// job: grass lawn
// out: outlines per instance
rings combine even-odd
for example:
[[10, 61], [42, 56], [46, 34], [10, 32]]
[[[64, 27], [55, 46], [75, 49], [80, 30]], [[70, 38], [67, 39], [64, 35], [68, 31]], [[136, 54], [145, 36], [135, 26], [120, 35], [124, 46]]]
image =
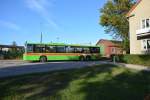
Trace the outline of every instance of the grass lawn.
[[0, 100], [150, 100], [149, 95], [150, 97], [150, 72], [147, 72], [131, 70], [124, 68], [112, 65], [104, 64], [106, 65], [101, 65], [88, 68], [76, 69], [49, 72], [45, 73], [31, 74], [19, 76], [5, 78], [1, 78], [0, 81]]

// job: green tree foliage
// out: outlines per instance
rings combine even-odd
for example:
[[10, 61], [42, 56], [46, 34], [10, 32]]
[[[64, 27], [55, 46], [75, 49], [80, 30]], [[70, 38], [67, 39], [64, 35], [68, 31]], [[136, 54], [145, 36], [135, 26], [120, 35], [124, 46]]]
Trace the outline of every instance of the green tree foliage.
[[101, 25], [105, 28], [105, 32], [112, 35], [113, 37], [113, 38], [117, 39], [121, 39], [123, 41], [122, 44], [123, 48], [128, 51], [129, 51], [129, 34], [128, 36], [129, 30], [129, 23], [126, 17], [127, 12], [130, 10], [134, 3], [134, 0], [108, 0], [106, 4], [104, 6], [100, 11], [101, 14], [100, 19], [100, 25]]

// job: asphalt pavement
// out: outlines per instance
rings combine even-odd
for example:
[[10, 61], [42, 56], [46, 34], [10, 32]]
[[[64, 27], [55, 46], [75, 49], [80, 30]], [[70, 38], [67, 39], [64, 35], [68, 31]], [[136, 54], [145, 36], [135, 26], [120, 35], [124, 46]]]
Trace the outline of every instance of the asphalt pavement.
[[0, 77], [4, 77], [13, 76], [19, 75], [32, 73], [45, 72], [57, 70], [72, 69], [77, 68], [92, 67], [93, 65], [108, 64], [113, 64], [117, 65], [121, 67], [124, 67], [137, 70], [142, 71], [140, 70], [145, 71], [150, 71], [150, 67], [149, 66], [145, 66], [129, 64], [119, 63], [115, 63], [108, 61], [62, 61], [48, 62], [44, 63], [36, 62], [28, 62], [20, 60], [0, 60]]
[[97, 61], [71, 61], [67, 62], [69, 61], [65, 61], [49, 62], [44, 63], [34, 62], [27, 62], [20, 60], [0, 60], [0, 77], [3, 77], [12, 76], [26, 74], [32, 73], [43, 72], [58, 70], [68, 69], [77, 68], [89, 67], [90, 66], [102, 64], [107, 62]]

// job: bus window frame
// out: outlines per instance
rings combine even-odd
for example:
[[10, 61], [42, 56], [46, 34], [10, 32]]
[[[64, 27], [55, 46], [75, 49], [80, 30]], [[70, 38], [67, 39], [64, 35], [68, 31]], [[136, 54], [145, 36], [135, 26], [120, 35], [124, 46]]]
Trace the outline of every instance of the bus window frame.
[[[90, 53], [100, 53], [100, 48], [99, 47], [90, 47]], [[93, 49], [93, 48], [95, 48]], [[94, 51], [93, 51], [94, 50]]]
[[[56, 53], [66, 53], [66, 46], [56, 46]], [[58, 47], [64, 47], [64, 52], [58, 52]]]
[[[45, 46], [47, 45], [39, 44], [35, 45], [35, 43], [33, 49], [34, 47], [34, 53], [46, 53], [46, 47]], [[39, 48], [39, 51], [35, 51], [38, 49], [36, 48]], [[42, 52], [40, 49], [42, 48]], [[43, 49], [44, 47], [44, 51]], [[38, 47], [38, 46], [39, 46], [39, 47]], [[41, 47], [40, 47], [40, 46], [41, 46]]]
[[[69, 46], [65, 45], [67, 46], [57, 45], [53, 45], [39, 44], [27, 44], [26, 47], [26, 52], [29, 53], [92, 53], [90, 54], [95, 53], [100, 53], [100, 48], [98, 47], [91, 47], [89, 46], [90, 47], [86, 46], [88, 47], [84, 46], [73, 46], [67, 45]], [[58, 52], [58, 47], [63, 47], [64, 49], [64, 51], [62, 52]], [[67, 48], [68, 50], [68, 47], [73, 48], [73, 51], [72, 52], [68, 52]], [[37, 46], [38, 48], [42, 48], [42, 52], [36, 51]], [[54, 48], [54, 52], [50, 52], [50, 47], [53, 47]], [[32, 51], [29, 52], [28, 47], [29, 46], [33, 47], [32, 48]], [[87, 48], [90, 50], [87, 52], [83, 49], [86, 49]], [[48, 52], [46, 51], [48, 48]], [[81, 51], [78, 50], [79, 48], [80, 50]], [[93, 50], [95, 51], [92, 51]]]
[[[27, 44], [25, 49], [27, 50], [24, 52], [29, 53], [34, 53], [34, 45], [32, 44]], [[29, 45], [33, 46], [32, 47], [32, 51], [29, 51]]]
[[[55, 45], [46, 45], [45, 49], [46, 48], [48, 47], [48, 49], [49, 47], [48, 52], [45, 53], [56, 53], [56, 49], [57, 49]], [[53, 47], [54, 51], [55, 52], [50, 52], [50, 47]]]
[[[65, 46], [66, 50], [66, 53], [75, 53], [75, 47], [73, 46]], [[73, 52], [68, 52], [69, 50], [67, 49], [69, 49], [72, 48], [73, 50]]]

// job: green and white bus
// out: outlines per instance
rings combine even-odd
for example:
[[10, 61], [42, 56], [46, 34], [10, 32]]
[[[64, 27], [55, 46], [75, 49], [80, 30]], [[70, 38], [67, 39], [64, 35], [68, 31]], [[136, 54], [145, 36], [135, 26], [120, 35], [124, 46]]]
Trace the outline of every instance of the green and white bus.
[[25, 48], [25, 52], [23, 56], [23, 60], [32, 61], [39, 61], [44, 62], [52, 60], [79, 60], [83, 61], [85, 60], [89, 61], [90, 60], [96, 60], [100, 58], [100, 47], [98, 46], [79, 45], [70, 44], [56, 43], [26, 43]]

